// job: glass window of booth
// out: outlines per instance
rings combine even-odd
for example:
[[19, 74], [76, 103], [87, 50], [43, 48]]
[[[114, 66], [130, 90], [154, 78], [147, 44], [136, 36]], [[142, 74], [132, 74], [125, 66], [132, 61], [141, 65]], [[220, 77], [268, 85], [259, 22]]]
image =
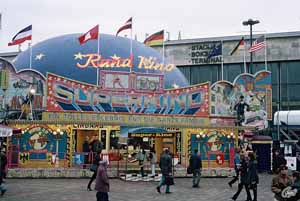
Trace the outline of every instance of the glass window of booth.
[[102, 142], [103, 148], [104, 149], [106, 149], [106, 140], [107, 130], [101, 130], [100, 133], [101, 133], [100, 136], [100, 141]]
[[120, 134], [120, 130], [111, 130], [110, 133], [110, 149], [118, 149], [119, 139]]

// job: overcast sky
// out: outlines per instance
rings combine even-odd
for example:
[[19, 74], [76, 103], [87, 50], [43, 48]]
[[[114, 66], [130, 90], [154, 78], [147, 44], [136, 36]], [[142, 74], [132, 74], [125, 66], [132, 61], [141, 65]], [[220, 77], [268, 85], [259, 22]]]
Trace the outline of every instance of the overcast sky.
[[[16, 33], [23, 28], [31, 24], [33, 25], [33, 43], [35, 44], [46, 39], [64, 34], [86, 32], [95, 25], [99, 24], [101, 33], [115, 34], [117, 30], [129, 17], [133, 16], [133, 35], [137, 34], [138, 40], [142, 42], [145, 38], [145, 33], [153, 33], [163, 29], [170, 32], [170, 40], [177, 39], [180, 30], [183, 39], [233, 35], [248, 34], [249, 28], [242, 26], [242, 21], [251, 18], [260, 20], [261, 23], [254, 27], [254, 31], [279, 32], [296, 31], [300, 30], [300, 0], [126, 0], [28, 0], [0, 0], [0, 11], [2, 14], [2, 28], [0, 31], [0, 52], [16, 51], [18, 46], [8, 47], [7, 44]], [[123, 31], [120, 35], [129, 34], [130, 32]], [[23, 45], [23, 49], [28, 45]]]

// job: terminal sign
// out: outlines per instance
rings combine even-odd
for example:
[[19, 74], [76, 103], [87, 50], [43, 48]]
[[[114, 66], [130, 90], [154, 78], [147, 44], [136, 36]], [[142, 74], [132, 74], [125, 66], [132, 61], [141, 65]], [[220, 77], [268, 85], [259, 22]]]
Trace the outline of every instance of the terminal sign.
[[217, 56], [214, 56], [210, 58], [208, 58], [209, 55], [213, 50], [219, 43], [199, 43], [201, 44], [196, 44], [191, 46], [190, 49], [190, 63], [195, 64], [193, 65], [202, 64], [206, 64], [221, 63], [222, 58], [221, 55]]

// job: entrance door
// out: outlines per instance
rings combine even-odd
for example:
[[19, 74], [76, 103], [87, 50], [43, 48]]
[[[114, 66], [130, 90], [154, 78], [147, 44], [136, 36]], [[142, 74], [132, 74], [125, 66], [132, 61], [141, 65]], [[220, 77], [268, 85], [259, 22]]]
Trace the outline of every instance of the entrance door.
[[100, 139], [99, 138], [99, 131], [97, 130], [77, 130], [76, 143], [76, 152], [83, 152], [86, 150], [83, 150], [83, 144], [87, 139], [90, 144], [94, 138]]
[[174, 137], [167, 138], [157, 137], [155, 139], [155, 149], [158, 161], [160, 160], [160, 156], [163, 151], [164, 148], [168, 148], [170, 152], [174, 155], [176, 150], [175, 149], [175, 141]]

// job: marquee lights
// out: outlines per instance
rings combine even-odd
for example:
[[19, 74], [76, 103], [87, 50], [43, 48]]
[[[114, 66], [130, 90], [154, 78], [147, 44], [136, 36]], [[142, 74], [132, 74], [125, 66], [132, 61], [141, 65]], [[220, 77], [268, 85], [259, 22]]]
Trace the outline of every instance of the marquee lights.
[[[102, 55], [94, 53], [89, 53], [91, 54], [82, 54], [82, 57], [78, 58], [79, 59], [83, 61], [81, 62], [77, 62], [76, 66], [79, 68], [83, 68], [83, 69], [88, 67], [91, 66], [95, 68], [110, 68], [114, 67], [127, 68], [133, 68], [133, 56], [129, 56], [128, 58], [122, 58], [115, 55], [110, 58], [103, 58]], [[137, 66], [137, 68], [141, 69], [152, 70], [157, 70], [169, 72], [173, 70], [176, 66], [173, 64], [169, 64], [159, 63], [155, 57], [150, 57], [138, 56], [139, 62]]]

